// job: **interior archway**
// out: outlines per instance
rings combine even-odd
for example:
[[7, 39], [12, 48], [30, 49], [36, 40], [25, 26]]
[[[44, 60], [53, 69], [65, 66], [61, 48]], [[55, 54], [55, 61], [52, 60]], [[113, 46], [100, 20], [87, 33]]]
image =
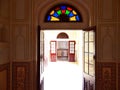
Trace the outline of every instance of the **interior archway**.
[[72, 6], [76, 8], [78, 11], [79, 13], [80, 11], [83, 21], [84, 22], [71, 23], [69, 22], [65, 23], [67, 22], [62, 23], [58, 22], [59, 23], [54, 23], [54, 26], [53, 23], [48, 23], [44, 21], [44, 19], [47, 13], [50, 9], [51, 8], [59, 4], [63, 4], [63, 3], [60, 3], [63, 1], [59, 1], [60, 0], [56, 1], [53, 1], [53, 3], [50, 3], [49, 1], [44, 4], [44, 6], [38, 6], [37, 10], [38, 9], [36, 13], [37, 17], [36, 18], [36, 24], [41, 26], [41, 29], [80, 29], [85, 28], [89, 26], [90, 14], [88, 9], [84, 3], [82, 3], [74, 1], [68, 1], [70, 2], [66, 1], [63, 0], [64, 3], [64, 4]]
[[[89, 26], [89, 13], [87, 9], [86, 11], [86, 7], [85, 9], [84, 5], [79, 6], [81, 7], [76, 6], [78, 4], [75, 4], [76, 7], [83, 17], [83, 22], [77, 22], [73, 23], [69, 22], [64, 22], [60, 23], [62, 22], [52, 23], [44, 22], [44, 19], [47, 12], [50, 8], [51, 7], [52, 7], [54, 6], [50, 4], [44, 9], [38, 11], [42, 11], [44, 13], [39, 13], [38, 22], [38, 23], [41, 27], [42, 32], [43, 31], [48, 30], [58, 30], [56, 29], [65, 30], [65, 29], [69, 30], [67, 29], [72, 30], [79, 30], [85, 28]], [[67, 4], [69, 4], [68, 2]]]
[[64, 32], [62, 32], [57, 35], [57, 39], [69, 39], [69, 36]]

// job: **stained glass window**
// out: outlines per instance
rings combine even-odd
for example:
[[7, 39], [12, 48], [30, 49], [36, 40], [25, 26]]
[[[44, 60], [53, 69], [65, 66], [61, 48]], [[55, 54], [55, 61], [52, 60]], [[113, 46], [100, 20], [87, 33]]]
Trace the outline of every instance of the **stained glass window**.
[[82, 18], [80, 14], [76, 9], [71, 6], [62, 4], [63, 5], [58, 5], [54, 7], [51, 9], [50, 10], [46, 15], [45, 21], [48, 22], [82, 22]]

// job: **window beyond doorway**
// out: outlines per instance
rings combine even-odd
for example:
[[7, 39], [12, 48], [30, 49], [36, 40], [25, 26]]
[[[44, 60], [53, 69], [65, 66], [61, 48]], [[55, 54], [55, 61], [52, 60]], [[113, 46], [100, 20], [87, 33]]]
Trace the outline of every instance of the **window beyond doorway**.
[[68, 41], [57, 41], [57, 60], [60, 61], [68, 61]]

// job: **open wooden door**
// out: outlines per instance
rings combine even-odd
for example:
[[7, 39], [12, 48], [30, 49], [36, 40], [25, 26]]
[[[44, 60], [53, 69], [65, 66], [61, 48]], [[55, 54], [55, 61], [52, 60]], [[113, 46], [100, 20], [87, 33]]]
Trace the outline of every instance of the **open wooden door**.
[[96, 44], [95, 40], [96, 36], [95, 38], [96, 34], [96, 28], [94, 27], [91, 27], [84, 29], [84, 59], [83, 57], [84, 63], [84, 90], [95, 90], [95, 63], [96, 59], [95, 61], [96, 57], [95, 59], [96, 51], [95, 53], [96, 49], [96, 46], [95, 48]]

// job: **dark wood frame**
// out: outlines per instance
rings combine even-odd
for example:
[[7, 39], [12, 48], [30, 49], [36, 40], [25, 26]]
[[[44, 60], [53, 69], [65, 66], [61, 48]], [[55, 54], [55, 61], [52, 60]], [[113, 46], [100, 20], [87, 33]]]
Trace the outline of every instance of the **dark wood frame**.
[[[37, 79], [36, 77], [37, 81], [37, 90], [43, 90], [44, 86], [43, 88], [44, 82], [44, 75], [41, 81], [41, 76], [43, 75], [44, 69], [44, 40], [43, 40], [42, 44], [41, 43], [41, 39], [40, 41], [41, 37], [41, 28], [38, 24], [37, 31], [37, 37], [36, 35], [37, 41]], [[42, 60], [43, 67], [42, 68], [42, 74], [39, 74], [41, 73], [40, 67], [41, 63], [40, 65], [41, 61]], [[43, 51], [41, 51], [39, 50], [41, 50], [40, 45], [41, 45], [42, 45], [43, 46], [43, 50], [42, 48]], [[42, 56], [41, 53], [41, 52], [42, 52]], [[42, 37], [44, 38], [44, 36]]]
[[37, 31], [37, 90], [40, 90], [40, 29], [41, 29], [39, 25], [38, 24]]
[[[69, 44], [68, 47], [69, 47], [68, 51], [69, 49], [68, 53], [69, 61], [71, 62], [75, 62], [75, 50], [76, 46], [75, 48], [76, 41], [72, 40], [69, 40]], [[70, 43], [73, 42], [74, 42], [74, 53], [70, 53], [71, 48], [70, 47]], [[71, 58], [73, 59], [70, 59]]]

